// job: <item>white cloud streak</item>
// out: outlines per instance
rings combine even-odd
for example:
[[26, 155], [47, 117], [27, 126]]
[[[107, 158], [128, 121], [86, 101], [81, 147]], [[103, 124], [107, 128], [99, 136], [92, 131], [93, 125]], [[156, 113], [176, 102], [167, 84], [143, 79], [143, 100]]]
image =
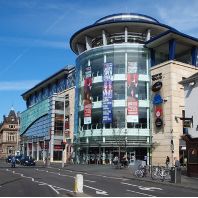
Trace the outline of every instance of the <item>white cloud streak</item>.
[[33, 87], [41, 81], [37, 80], [24, 80], [22, 81], [4, 81], [0, 82], [0, 91], [20, 91], [29, 89]]
[[198, 29], [197, 25], [198, 21], [198, 11], [197, 13], [198, 7], [198, 1], [192, 1], [189, 3], [183, 1], [182, 0], [180, 5], [179, 6], [178, 1], [174, 2], [173, 0], [172, 2], [172, 6], [169, 5], [169, 4], [165, 6], [156, 5], [156, 9], [157, 13], [161, 19], [160, 22], [161, 22], [175, 28], [180, 31], [193, 36], [198, 37]]

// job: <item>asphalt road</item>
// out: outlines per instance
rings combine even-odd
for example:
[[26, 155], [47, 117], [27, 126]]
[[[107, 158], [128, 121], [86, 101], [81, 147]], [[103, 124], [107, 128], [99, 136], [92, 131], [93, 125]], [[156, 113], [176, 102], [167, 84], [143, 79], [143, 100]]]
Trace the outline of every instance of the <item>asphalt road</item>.
[[86, 172], [82, 172], [72, 171], [65, 168], [64, 169], [52, 167], [47, 168], [43, 167], [21, 167], [11, 168], [5, 164], [0, 163], [0, 196], [26, 196], [28, 197], [33, 196], [37, 197], [38, 196], [46, 197], [47, 196], [75, 196], [74, 191], [74, 183], [76, 174], [82, 174], [84, 183], [83, 187], [84, 191], [84, 196], [101, 197], [99, 196], [106, 197], [104, 196], [111, 197], [150, 197], [154, 196], [163, 197], [198, 197], [198, 191], [196, 190], [173, 186], [166, 185], [159, 183], [154, 183], [143, 181], [133, 180], [125, 178], [113, 177], [102, 175], [99, 173], [90, 173], [88, 169]]

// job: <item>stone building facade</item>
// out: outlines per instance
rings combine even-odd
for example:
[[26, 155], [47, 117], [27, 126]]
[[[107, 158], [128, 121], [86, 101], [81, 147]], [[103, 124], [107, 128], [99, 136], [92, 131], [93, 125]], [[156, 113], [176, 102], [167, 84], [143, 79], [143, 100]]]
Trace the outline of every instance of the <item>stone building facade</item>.
[[3, 121], [0, 125], [0, 158], [5, 158], [12, 154], [17, 154], [18, 149], [19, 135], [19, 119], [17, 115], [13, 109], [11, 111], [10, 109], [9, 115], [3, 117]]

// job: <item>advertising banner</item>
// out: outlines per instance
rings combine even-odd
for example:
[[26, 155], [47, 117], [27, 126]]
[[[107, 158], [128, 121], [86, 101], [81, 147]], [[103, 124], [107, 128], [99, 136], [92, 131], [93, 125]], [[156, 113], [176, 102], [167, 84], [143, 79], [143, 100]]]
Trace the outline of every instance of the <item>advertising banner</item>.
[[91, 124], [91, 119], [92, 109], [91, 92], [92, 83], [91, 72], [91, 67], [89, 66], [90, 67], [86, 67], [85, 71], [84, 88], [84, 124]]
[[103, 123], [112, 123], [112, 78], [112, 74], [113, 64], [111, 63], [105, 63], [104, 66], [104, 72], [103, 79], [104, 83], [103, 86]]
[[127, 82], [127, 122], [135, 122], [135, 123], [139, 122], [138, 109], [138, 80], [139, 76], [137, 72], [137, 62], [128, 62]]

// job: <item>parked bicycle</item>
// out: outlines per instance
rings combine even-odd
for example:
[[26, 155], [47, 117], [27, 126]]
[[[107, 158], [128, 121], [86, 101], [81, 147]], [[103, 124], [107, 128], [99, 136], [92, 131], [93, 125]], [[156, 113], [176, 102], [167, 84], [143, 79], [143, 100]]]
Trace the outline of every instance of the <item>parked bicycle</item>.
[[147, 173], [146, 175], [146, 166], [144, 166], [140, 165], [138, 169], [138, 170], [135, 171], [135, 176], [138, 177], [146, 177]]
[[151, 176], [153, 180], [154, 178], [154, 180], [159, 179], [163, 181], [165, 180], [169, 180], [170, 178], [170, 171], [169, 169], [164, 167], [157, 166], [152, 168], [152, 172]]

